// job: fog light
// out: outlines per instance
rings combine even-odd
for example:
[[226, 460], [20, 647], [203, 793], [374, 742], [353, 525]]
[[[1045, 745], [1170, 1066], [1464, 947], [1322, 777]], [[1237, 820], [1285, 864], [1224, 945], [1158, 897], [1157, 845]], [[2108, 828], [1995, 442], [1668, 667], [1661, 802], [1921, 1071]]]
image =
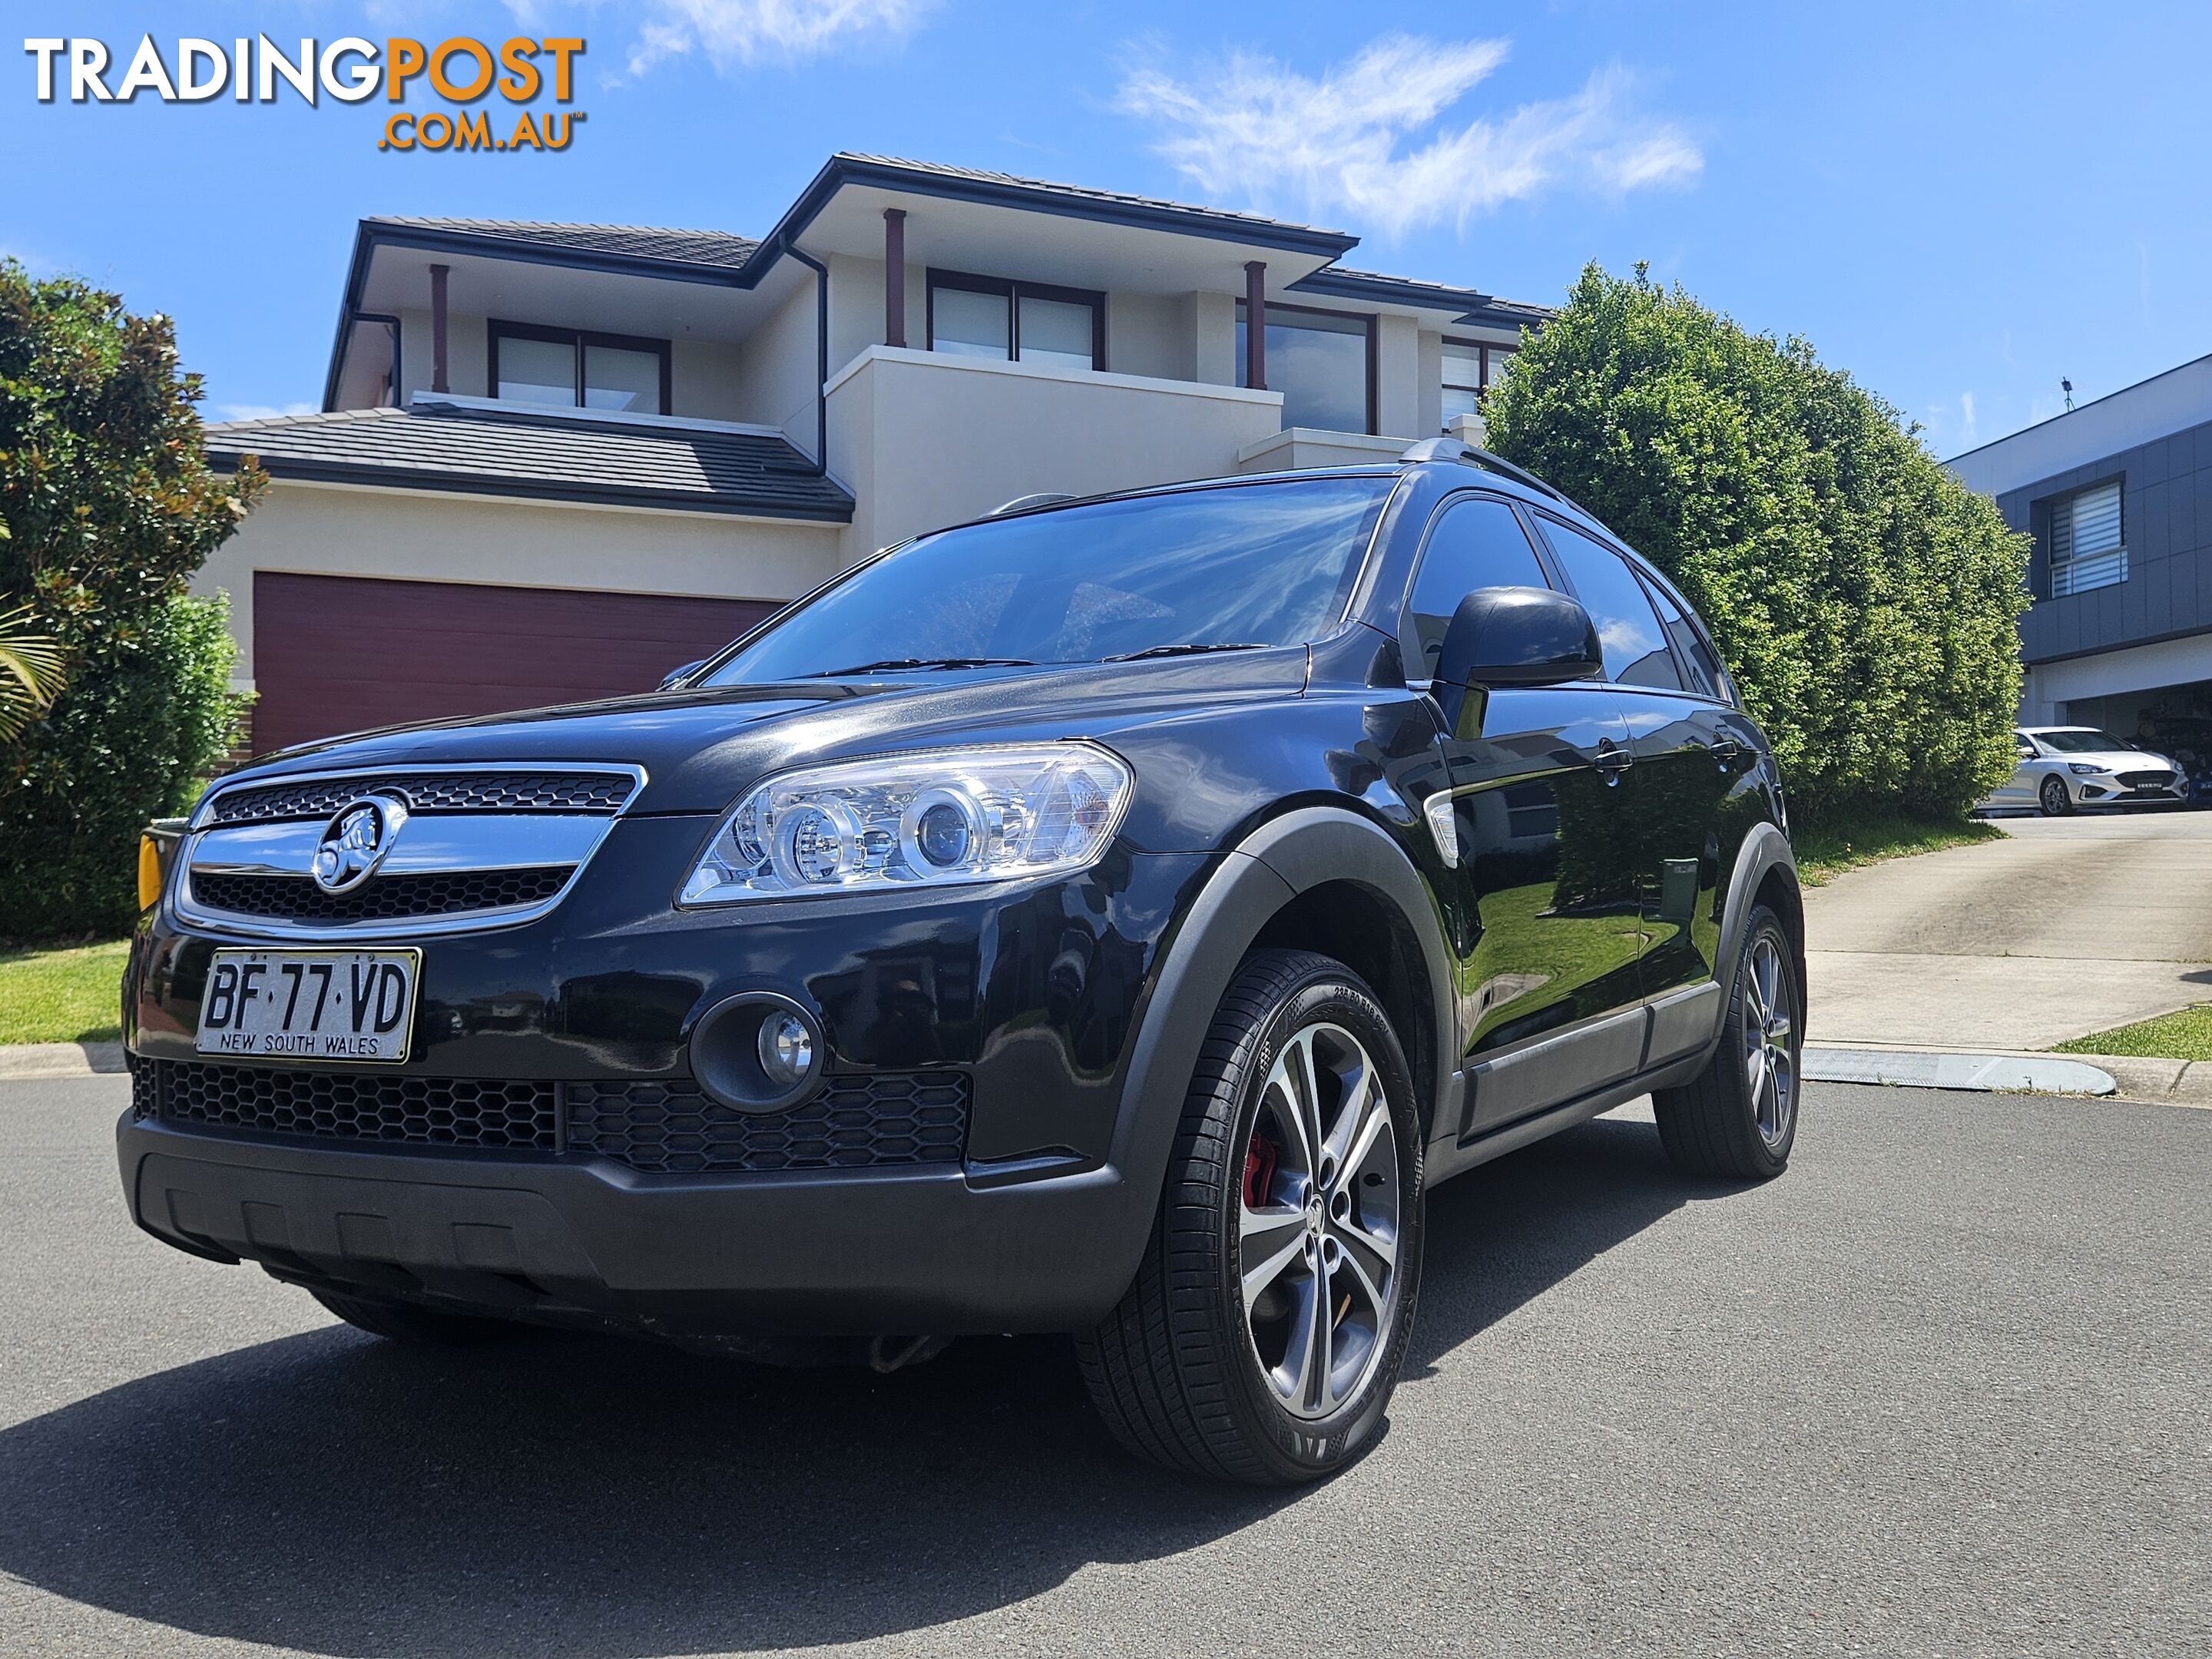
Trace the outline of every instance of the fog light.
[[792, 1012], [772, 1013], [762, 1021], [757, 1039], [757, 1053], [764, 1074], [779, 1088], [793, 1088], [807, 1078], [816, 1063], [813, 1036], [804, 1021]]
[[721, 1104], [741, 1111], [766, 1113], [788, 1109], [821, 1085], [827, 1052], [823, 1033], [812, 1013], [781, 993], [742, 992], [711, 1007], [695, 1025], [689, 1045], [692, 1074], [706, 1095]]

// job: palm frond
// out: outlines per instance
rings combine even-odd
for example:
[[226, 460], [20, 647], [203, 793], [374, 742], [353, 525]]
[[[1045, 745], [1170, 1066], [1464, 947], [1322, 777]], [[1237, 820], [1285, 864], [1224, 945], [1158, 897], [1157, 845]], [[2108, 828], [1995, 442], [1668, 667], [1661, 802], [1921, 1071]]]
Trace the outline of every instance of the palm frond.
[[32, 626], [32, 608], [23, 605], [0, 613], [0, 741], [11, 741], [50, 706], [63, 684], [63, 652], [57, 642]]

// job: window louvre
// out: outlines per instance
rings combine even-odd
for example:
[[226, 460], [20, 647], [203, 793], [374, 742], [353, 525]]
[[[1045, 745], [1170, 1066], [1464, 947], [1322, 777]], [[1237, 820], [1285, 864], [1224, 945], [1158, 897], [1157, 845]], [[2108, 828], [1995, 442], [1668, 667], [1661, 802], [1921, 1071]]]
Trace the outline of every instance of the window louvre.
[[2055, 599], [2122, 582], [2128, 575], [2124, 538], [2122, 482], [2117, 480], [2087, 489], [2052, 502], [2050, 515], [2050, 593]]

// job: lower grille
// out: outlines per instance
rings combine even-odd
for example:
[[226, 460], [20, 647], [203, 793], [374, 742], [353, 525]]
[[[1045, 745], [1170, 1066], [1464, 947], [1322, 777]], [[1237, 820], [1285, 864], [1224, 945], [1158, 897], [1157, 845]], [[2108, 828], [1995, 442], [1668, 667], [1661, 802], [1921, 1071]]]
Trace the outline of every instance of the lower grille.
[[320, 1138], [544, 1152], [557, 1150], [557, 1085], [552, 1083], [424, 1078], [255, 1067], [213, 1063], [141, 1060], [133, 1071], [134, 1104], [139, 1114], [167, 1121]]
[[568, 1151], [605, 1157], [644, 1173], [733, 1173], [957, 1164], [963, 1156], [972, 1091], [966, 1073], [940, 1071], [832, 1078], [815, 1097], [787, 1112], [744, 1114], [718, 1105], [690, 1080], [568, 1083], [419, 1077], [141, 1059], [132, 1070], [133, 1114], [171, 1122], [317, 1139], [545, 1152]]
[[2171, 787], [2176, 775], [2170, 770], [2146, 770], [2118, 774], [2119, 783], [2129, 789], [2157, 788]]
[[735, 1112], [716, 1104], [689, 1080], [566, 1085], [568, 1144], [571, 1151], [598, 1153], [644, 1172], [766, 1171], [956, 1163], [963, 1157], [969, 1102], [969, 1079], [961, 1073], [936, 1072], [834, 1078], [811, 1099], [785, 1112], [761, 1115]]
[[191, 877], [191, 897], [202, 908], [231, 914], [315, 922], [381, 921], [525, 907], [551, 898], [565, 885], [574, 866], [563, 865], [476, 872], [379, 875], [353, 891], [331, 895], [306, 876], [196, 872]]

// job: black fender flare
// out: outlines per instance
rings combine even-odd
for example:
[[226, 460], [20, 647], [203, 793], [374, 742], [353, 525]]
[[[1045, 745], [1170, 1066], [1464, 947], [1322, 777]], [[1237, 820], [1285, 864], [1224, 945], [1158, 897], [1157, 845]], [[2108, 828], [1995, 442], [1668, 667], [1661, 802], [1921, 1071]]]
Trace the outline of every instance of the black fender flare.
[[1355, 812], [1331, 807], [1299, 808], [1267, 821], [1227, 854], [1192, 902], [1172, 939], [1138, 1024], [1109, 1158], [1130, 1192], [1129, 1228], [1109, 1245], [1127, 1263], [1121, 1283], [1133, 1277], [1156, 1212], [1183, 1103], [1206, 1033], [1238, 967], [1268, 921], [1298, 894], [1328, 882], [1351, 880], [1373, 890], [1399, 910], [1418, 945], [1431, 1003], [1431, 1078], [1439, 1094], [1456, 1072], [1457, 1020], [1437, 904], [1419, 872], [1388, 832]]
[[[1721, 1015], [1712, 1036], [1717, 1042], [1734, 997], [1735, 975], [1751, 913], [1758, 892], [1770, 873], [1778, 869], [1784, 872], [1794, 896], [1799, 890], [1797, 870], [1789, 838], [1777, 824], [1763, 820], [1754, 825], [1740, 847], [1726, 890], [1715, 967], [1723, 994], [1720, 1003]], [[1805, 996], [1806, 975], [1802, 905], [1796, 921], [1795, 964], [1801, 999]]]

